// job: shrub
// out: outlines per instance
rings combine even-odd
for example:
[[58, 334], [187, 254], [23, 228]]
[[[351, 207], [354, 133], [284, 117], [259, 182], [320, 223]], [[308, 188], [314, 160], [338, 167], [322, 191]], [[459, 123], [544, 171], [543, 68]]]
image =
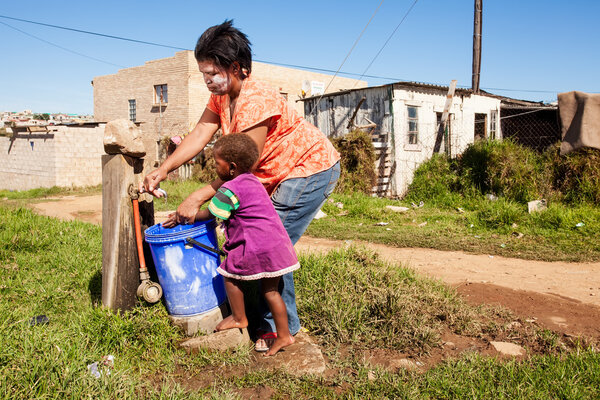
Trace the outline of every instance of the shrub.
[[212, 155], [212, 147], [207, 147], [196, 157], [196, 161], [193, 167], [192, 172], [192, 178], [200, 182], [209, 183], [213, 182], [217, 177], [215, 163], [214, 159]]
[[456, 172], [456, 162], [444, 154], [434, 154], [432, 158], [420, 166], [415, 172], [412, 183], [409, 185], [408, 192], [405, 199], [409, 201], [419, 201], [427, 199], [439, 205], [443, 205], [452, 206], [456, 199], [457, 195], [461, 190], [461, 185], [460, 180]]
[[458, 160], [460, 173], [464, 179], [478, 189], [482, 194], [493, 193], [518, 202], [526, 202], [540, 198], [550, 193], [550, 183], [548, 177], [544, 172], [543, 159], [531, 149], [519, 145], [510, 140], [502, 141], [479, 141], [469, 146]]
[[565, 202], [572, 203], [589, 203], [600, 205], [600, 150], [591, 148], [584, 148], [571, 152], [564, 156], [560, 156], [559, 151], [559, 144], [547, 150], [544, 155], [550, 172], [553, 185], [561, 194]]
[[375, 152], [370, 135], [360, 130], [354, 130], [343, 137], [332, 140], [333, 144], [341, 155], [341, 175], [336, 188], [336, 192], [343, 193], [347, 193], [360, 192], [370, 194], [372, 189], [376, 182], [376, 174], [374, 169], [375, 157]]

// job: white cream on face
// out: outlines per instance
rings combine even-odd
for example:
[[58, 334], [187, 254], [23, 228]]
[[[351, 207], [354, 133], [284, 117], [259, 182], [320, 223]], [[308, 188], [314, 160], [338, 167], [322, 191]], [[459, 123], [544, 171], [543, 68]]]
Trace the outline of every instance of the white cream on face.
[[207, 61], [198, 62], [200, 72], [202, 73], [206, 85], [210, 92], [219, 95], [223, 95], [227, 93], [230, 89], [231, 85], [231, 80], [229, 76], [225, 70], [217, 67], [213, 62]]
[[211, 91], [214, 93], [223, 94], [228, 92], [230, 84], [230, 80], [228, 76], [216, 75], [215, 74], [212, 78], [212, 84], [214, 88]]

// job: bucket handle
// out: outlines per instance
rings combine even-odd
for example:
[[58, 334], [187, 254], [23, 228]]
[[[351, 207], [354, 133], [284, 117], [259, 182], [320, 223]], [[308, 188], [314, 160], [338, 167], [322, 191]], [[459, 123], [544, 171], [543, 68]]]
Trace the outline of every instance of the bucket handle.
[[195, 245], [204, 249], [215, 253], [221, 256], [226, 256], [226, 255], [222, 250], [213, 248], [197, 241], [191, 237], [185, 238], [187, 243]]

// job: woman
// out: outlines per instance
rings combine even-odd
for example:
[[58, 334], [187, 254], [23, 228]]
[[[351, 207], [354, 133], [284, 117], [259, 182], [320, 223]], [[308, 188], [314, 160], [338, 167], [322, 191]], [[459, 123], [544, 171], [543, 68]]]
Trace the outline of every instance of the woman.
[[[194, 157], [209, 143], [216, 131], [220, 128], [224, 135], [237, 132], [246, 133], [257, 143], [260, 156], [253, 173], [265, 187], [293, 244], [297, 242], [334, 188], [340, 173], [339, 155], [325, 135], [298, 115], [282, 96], [275, 90], [251, 77], [252, 62], [250, 44], [247, 36], [232, 26], [232, 20], [206, 30], [198, 40], [195, 50], [195, 57], [208, 89], [211, 93], [208, 104], [195, 128], [188, 134], [175, 151], [160, 167], [146, 176], [140, 188], [160, 198], [159, 183], [166, 178], [168, 173]], [[191, 194], [177, 207], [175, 221], [180, 224], [191, 223], [202, 204], [210, 200], [223, 182], [219, 179]], [[287, 308], [289, 329], [293, 336], [301, 329], [295, 302], [295, 293], [292, 273], [288, 273], [280, 280], [280, 291]], [[256, 344], [257, 350], [265, 351], [275, 327], [268, 309], [264, 307], [265, 311], [260, 326], [262, 332]]]

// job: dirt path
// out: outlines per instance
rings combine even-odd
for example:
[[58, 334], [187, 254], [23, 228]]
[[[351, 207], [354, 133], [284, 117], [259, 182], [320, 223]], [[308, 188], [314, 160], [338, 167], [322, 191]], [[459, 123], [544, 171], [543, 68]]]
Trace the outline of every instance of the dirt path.
[[[365, 246], [376, 251], [384, 260], [404, 264], [432, 277], [438, 278], [449, 284], [476, 283], [492, 284], [518, 290], [523, 290], [573, 299], [583, 302], [600, 306], [600, 263], [583, 263], [549, 262], [508, 258], [497, 256], [470, 254], [460, 252], [415, 248], [398, 248], [372, 243], [353, 241], [352, 244]], [[345, 245], [347, 242], [307, 237], [303, 237], [295, 247], [300, 251], [325, 251]]]
[[[496, 303], [509, 308], [524, 318], [534, 318], [549, 328], [568, 334], [583, 334], [600, 338], [600, 263], [583, 263], [549, 262], [508, 258], [498, 256], [480, 255], [451, 251], [415, 248], [396, 248], [374, 243], [354, 241], [341, 241], [313, 238], [304, 236], [295, 247], [300, 252], [324, 252], [350, 244], [365, 246], [379, 253], [384, 260], [404, 265], [454, 286], [471, 303]], [[77, 197], [70, 196], [32, 204], [32, 208], [41, 214], [68, 220], [77, 219], [101, 225], [102, 195]]]

